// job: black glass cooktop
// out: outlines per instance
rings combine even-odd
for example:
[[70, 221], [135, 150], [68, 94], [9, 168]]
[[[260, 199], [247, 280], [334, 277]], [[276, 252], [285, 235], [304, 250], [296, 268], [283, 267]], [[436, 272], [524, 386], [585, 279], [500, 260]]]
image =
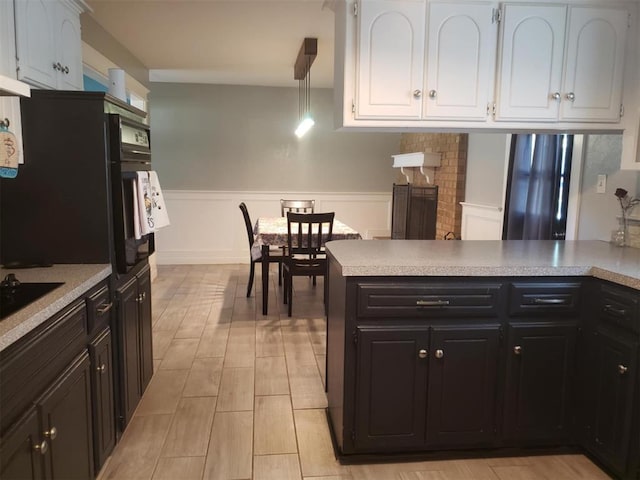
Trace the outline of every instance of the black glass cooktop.
[[20, 283], [13, 285], [0, 284], [0, 319], [3, 319], [28, 305], [34, 301], [62, 285], [64, 283]]

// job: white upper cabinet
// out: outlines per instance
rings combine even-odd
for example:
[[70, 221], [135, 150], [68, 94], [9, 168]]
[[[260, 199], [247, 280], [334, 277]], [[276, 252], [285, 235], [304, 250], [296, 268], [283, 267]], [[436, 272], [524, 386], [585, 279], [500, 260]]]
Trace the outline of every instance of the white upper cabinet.
[[564, 120], [605, 121], [619, 121], [621, 108], [626, 36], [628, 28], [628, 14], [626, 10], [606, 8], [570, 7], [569, 12], [565, 76], [560, 118]]
[[419, 119], [421, 115], [422, 103], [424, 44], [426, 13], [426, 5], [424, 0], [366, 0], [358, 4], [357, 56], [356, 118], [392, 118]]
[[82, 68], [80, 22], [79, 17], [81, 10], [71, 3], [61, 0], [57, 1], [47, 0], [22, 0], [15, 2], [16, 36], [16, 45], [18, 61], [18, 79], [42, 88], [77, 90], [82, 89]]
[[487, 108], [493, 97], [493, 85], [497, 39], [497, 23], [493, 22], [496, 5], [446, 2], [429, 2], [426, 78], [424, 101], [424, 117], [431, 119], [449, 119], [486, 120], [488, 115]]
[[13, 3], [9, 1], [0, 1], [0, 74], [9, 78], [16, 79], [16, 63], [15, 58], [16, 54], [15, 45], [14, 16]]
[[620, 118], [623, 84], [623, 75], [628, 17], [626, 10], [611, 8], [553, 5], [534, 6], [523, 4], [508, 4], [503, 7], [501, 54], [498, 78], [496, 120], [544, 121], [617, 122]]
[[502, 12], [502, 46], [498, 82], [496, 120], [518, 120], [551, 121], [557, 120], [560, 105], [563, 61], [566, 9], [565, 5], [552, 5], [534, 6], [532, 5], [504, 5]]

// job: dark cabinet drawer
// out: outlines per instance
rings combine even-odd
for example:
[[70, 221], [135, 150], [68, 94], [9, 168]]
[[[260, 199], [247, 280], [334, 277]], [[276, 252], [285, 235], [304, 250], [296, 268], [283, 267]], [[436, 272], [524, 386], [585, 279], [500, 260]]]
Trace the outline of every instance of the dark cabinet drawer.
[[598, 320], [630, 330], [636, 333], [640, 333], [640, 314], [639, 301], [640, 295], [634, 293], [628, 290], [607, 285], [600, 285], [600, 291], [598, 309]]
[[103, 328], [109, 324], [110, 314], [113, 306], [109, 285], [103, 285], [86, 299], [88, 322], [88, 331], [91, 333]]
[[417, 284], [413, 285], [387, 284], [359, 284], [357, 292], [357, 316], [366, 318], [397, 317], [405, 318], [410, 317], [491, 317], [498, 316], [501, 284], [493, 283], [467, 285], [459, 284], [452, 285], [444, 284]]
[[543, 282], [515, 282], [511, 284], [509, 294], [509, 315], [513, 316], [540, 315], [544, 314], [563, 315], [575, 315], [579, 314], [580, 302], [581, 282], [570, 283], [562, 282], [555, 283]]

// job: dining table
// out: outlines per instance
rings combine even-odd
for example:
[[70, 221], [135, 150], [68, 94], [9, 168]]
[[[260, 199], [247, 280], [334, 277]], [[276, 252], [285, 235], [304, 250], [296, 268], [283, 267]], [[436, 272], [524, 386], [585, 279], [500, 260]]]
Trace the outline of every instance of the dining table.
[[[288, 226], [286, 217], [259, 217], [254, 227], [254, 242], [252, 246], [251, 253], [252, 259], [256, 260], [261, 258], [262, 268], [262, 281], [263, 315], [267, 315], [268, 309], [269, 264], [269, 254], [270, 248], [287, 246], [288, 242]], [[361, 235], [355, 230], [339, 220], [334, 218], [332, 234], [332, 240], [361, 239]]]

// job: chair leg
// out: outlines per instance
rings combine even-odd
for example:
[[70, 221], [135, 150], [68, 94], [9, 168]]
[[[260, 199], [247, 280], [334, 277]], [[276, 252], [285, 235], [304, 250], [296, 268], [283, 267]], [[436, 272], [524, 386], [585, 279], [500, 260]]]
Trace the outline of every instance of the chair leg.
[[287, 304], [288, 288], [288, 277], [286, 274], [286, 272], [284, 272], [283, 275], [284, 286], [283, 287], [283, 304]]
[[253, 284], [254, 278], [255, 263], [252, 260], [250, 263], [250, 272], [246, 296], [249, 297], [251, 296], [251, 292]]
[[288, 316], [291, 317], [292, 315], [292, 292], [293, 276], [289, 274], [287, 283], [288, 289]]
[[282, 264], [281, 262], [278, 262], [278, 285], [281, 286], [282, 284], [282, 277], [283, 273]]

